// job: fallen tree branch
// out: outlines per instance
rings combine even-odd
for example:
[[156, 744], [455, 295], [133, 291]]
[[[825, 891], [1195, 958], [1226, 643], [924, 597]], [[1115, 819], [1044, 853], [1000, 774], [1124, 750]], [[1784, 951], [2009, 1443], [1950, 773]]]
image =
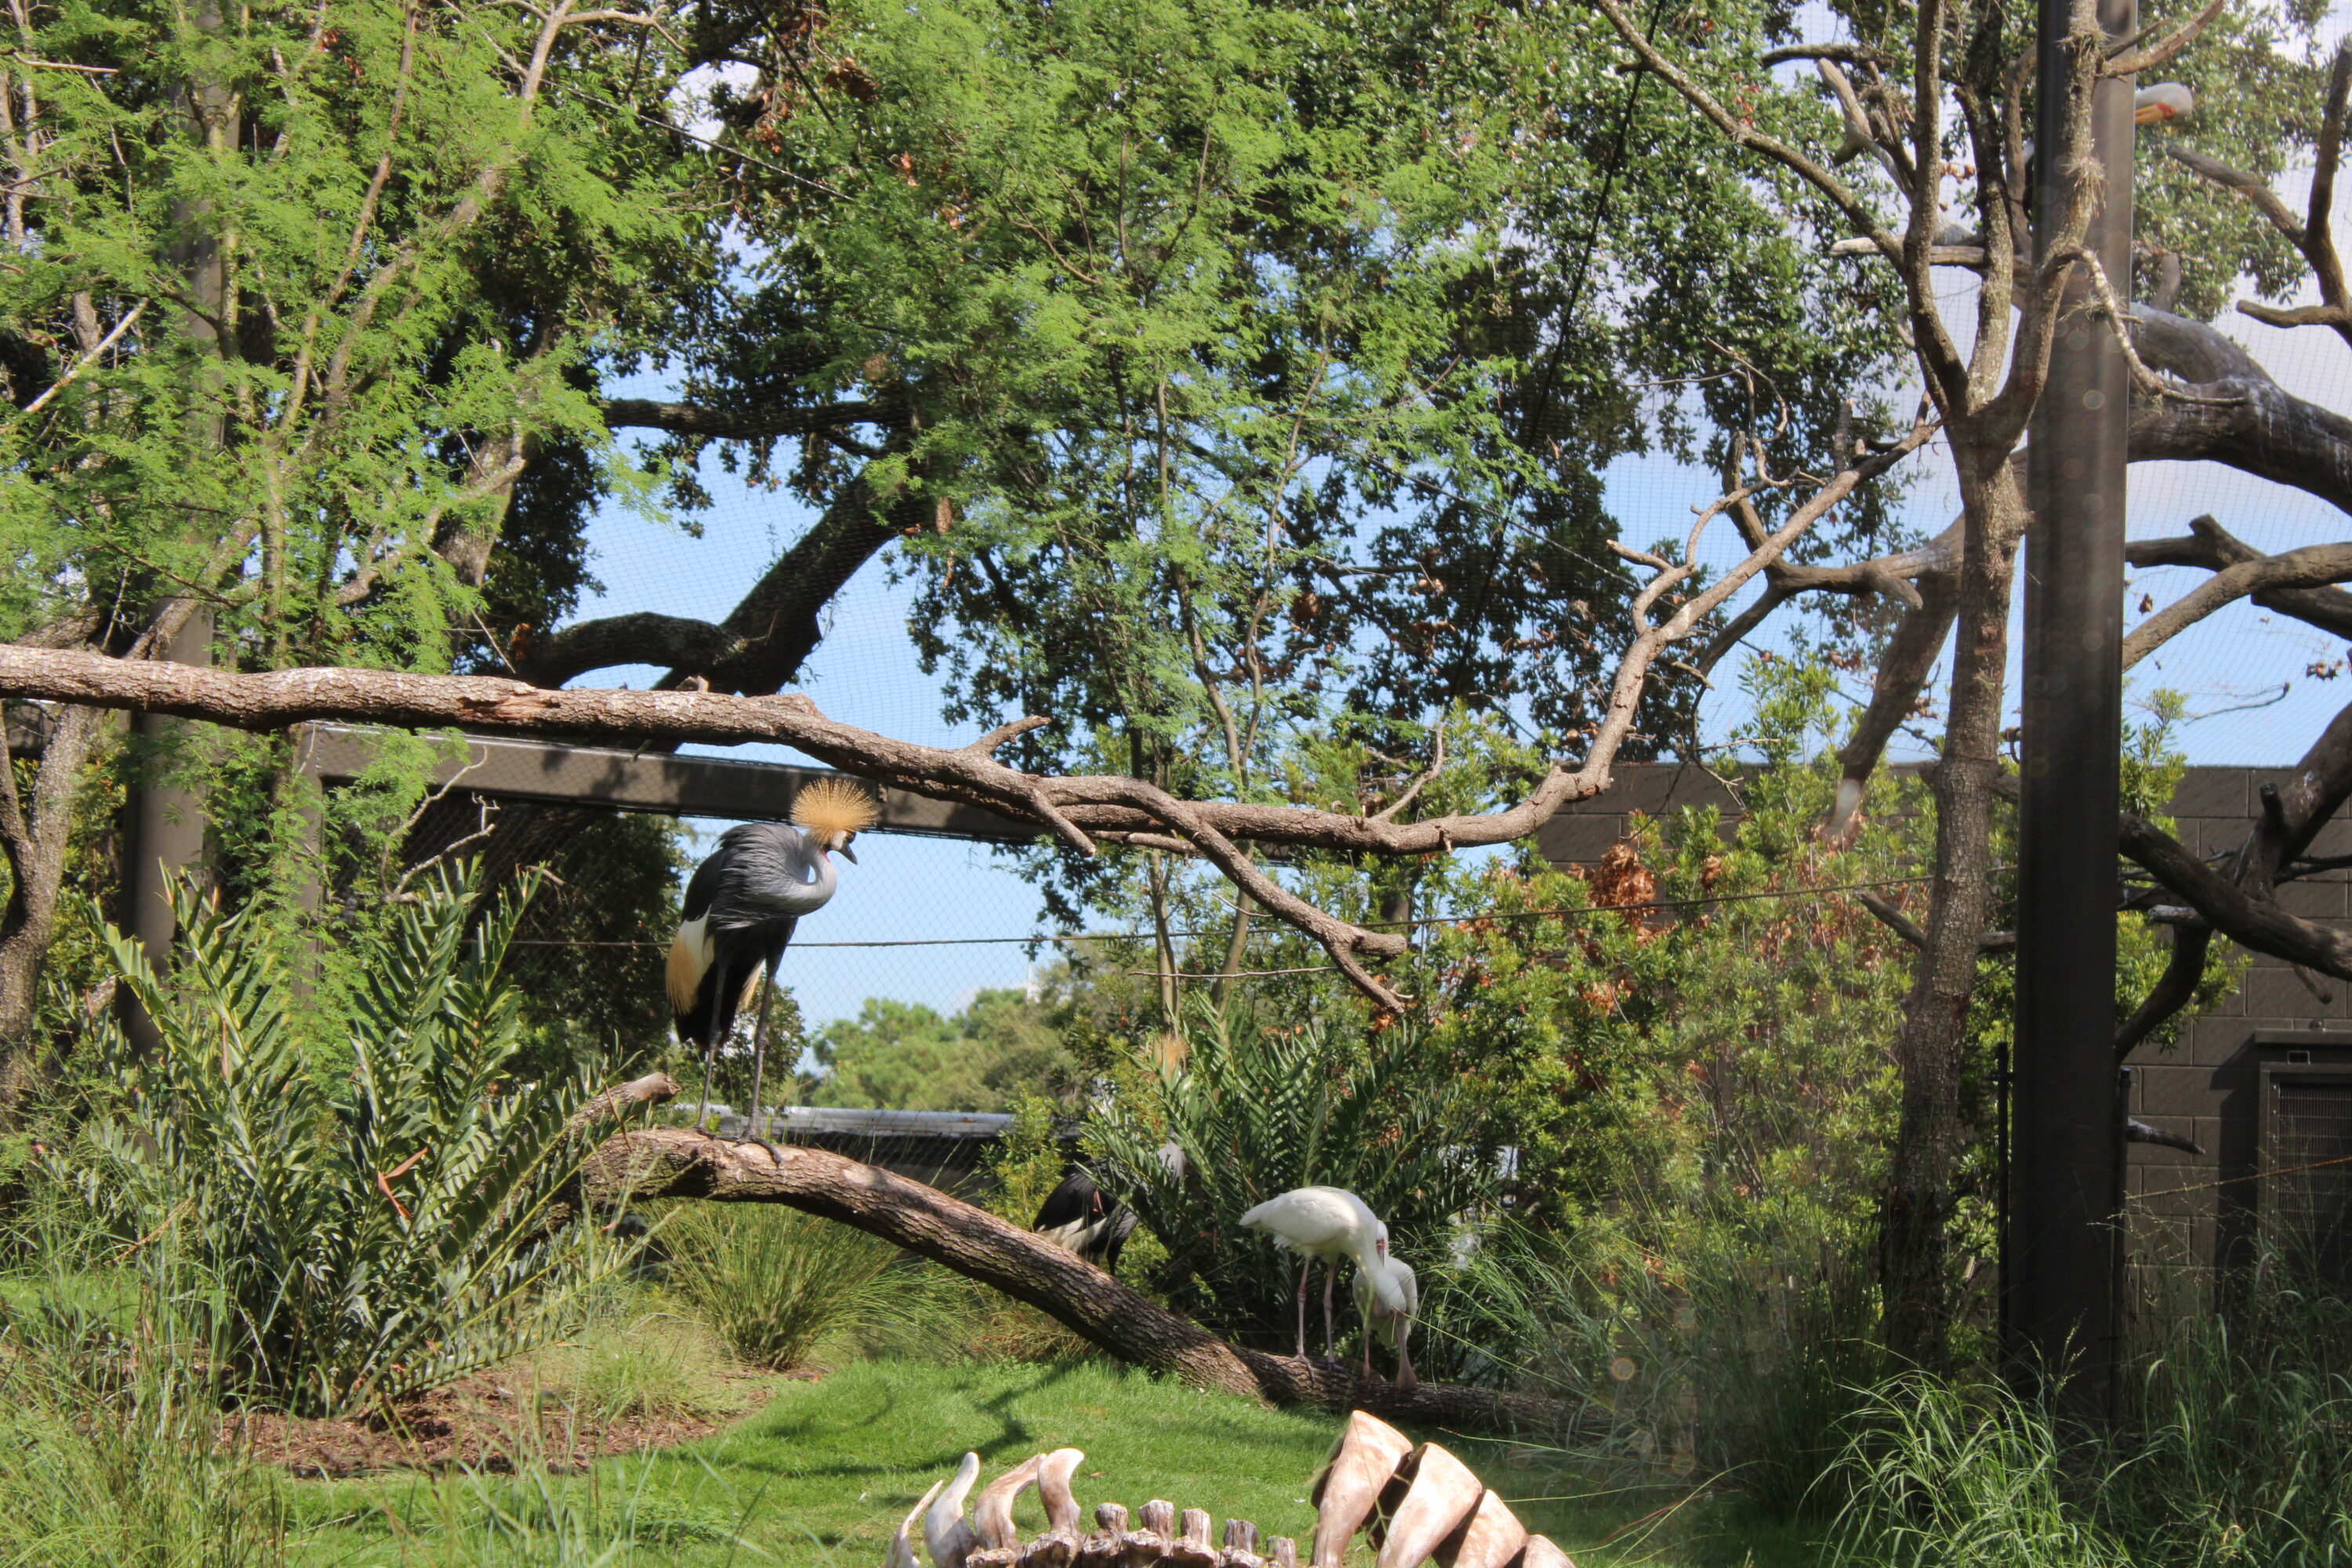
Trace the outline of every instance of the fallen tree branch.
[[1345, 1365], [1270, 1355], [1233, 1346], [1044, 1238], [931, 1187], [828, 1152], [788, 1144], [775, 1150], [721, 1142], [690, 1130], [664, 1128], [619, 1135], [605, 1142], [583, 1167], [583, 1192], [590, 1205], [609, 1206], [651, 1198], [780, 1204], [853, 1226], [1038, 1308], [1109, 1353], [1200, 1387], [1275, 1405], [1309, 1405], [1333, 1410], [1363, 1408], [1390, 1420], [1535, 1433], [1563, 1433], [1586, 1413], [1580, 1403], [1430, 1383], [1402, 1390], [1380, 1381], [1360, 1382]]

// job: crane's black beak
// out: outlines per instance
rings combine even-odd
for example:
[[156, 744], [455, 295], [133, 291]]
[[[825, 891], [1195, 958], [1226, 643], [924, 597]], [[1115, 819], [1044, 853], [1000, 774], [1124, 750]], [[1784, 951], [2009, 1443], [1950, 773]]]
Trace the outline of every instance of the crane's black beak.
[[858, 864], [857, 856], [845, 841], [840, 847], [838, 852], [846, 859], [853, 864]]

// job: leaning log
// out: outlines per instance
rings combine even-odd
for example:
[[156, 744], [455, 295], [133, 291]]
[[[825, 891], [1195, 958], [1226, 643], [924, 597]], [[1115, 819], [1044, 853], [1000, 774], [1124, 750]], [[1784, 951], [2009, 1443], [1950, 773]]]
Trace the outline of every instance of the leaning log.
[[1038, 1236], [921, 1183], [824, 1151], [786, 1144], [775, 1148], [726, 1142], [690, 1129], [656, 1128], [616, 1134], [590, 1153], [582, 1172], [585, 1197], [598, 1208], [650, 1198], [780, 1204], [854, 1226], [1036, 1307], [1114, 1357], [1173, 1375], [1192, 1385], [1277, 1405], [1313, 1405], [1337, 1411], [1363, 1409], [1394, 1421], [1560, 1435], [1575, 1425], [1584, 1407], [1566, 1401], [1438, 1384], [1402, 1390], [1380, 1380], [1360, 1380], [1346, 1366], [1256, 1352], [1232, 1345]]

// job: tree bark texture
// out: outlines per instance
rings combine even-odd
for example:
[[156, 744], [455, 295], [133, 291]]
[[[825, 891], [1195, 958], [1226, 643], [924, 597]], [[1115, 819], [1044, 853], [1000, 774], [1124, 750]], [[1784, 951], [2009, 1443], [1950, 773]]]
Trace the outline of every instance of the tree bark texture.
[[0, 848], [5, 848], [10, 875], [7, 901], [0, 915], [0, 1126], [36, 1082], [38, 1056], [34, 1033], [41, 963], [55, 932], [57, 906], [80, 773], [104, 718], [99, 710], [68, 706], [57, 711], [33, 776], [29, 800], [17, 790], [15, 760], [0, 754]]
[[658, 1128], [616, 1135], [596, 1149], [583, 1171], [586, 1200], [598, 1207], [653, 1197], [781, 1204], [866, 1231], [1040, 1309], [1112, 1355], [1201, 1387], [1273, 1404], [1364, 1409], [1391, 1421], [1532, 1433], [1564, 1433], [1585, 1413], [1580, 1403], [1435, 1384], [1400, 1390], [1382, 1381], [1360, 1382], [1349, 1367], [1238, 1349], [1031, 1232], [920, 1183], [824, 1151], [787, 1144], [776, 1149], [729, 1143], [689, 1130]]
[[1958, 1205], [1955, 1182], [1965, 1143], [1960, 1091], [1969, 1007], [1990, 899], [1990, 828], [2000, 764], [1998, 752], [2014, 553], [2027, 518], [2026, 498], [2004, 442], [1998, 452], [1970, 450], [1955, 439], [1963, 493], [1965, 542], [1957, 584], [1957, 636], [1944, 755], [1934, 775], [1938, 811], [1932, 900], [1927, 931], [1896, 1049], [1903, 1079], [1899, 1124], [1883, 1204], [1879, 1254], [1885, 1342], [1899, 1356], [1930, 1366], [1944, 1358], [1950, 1323], [1949, 1227]]

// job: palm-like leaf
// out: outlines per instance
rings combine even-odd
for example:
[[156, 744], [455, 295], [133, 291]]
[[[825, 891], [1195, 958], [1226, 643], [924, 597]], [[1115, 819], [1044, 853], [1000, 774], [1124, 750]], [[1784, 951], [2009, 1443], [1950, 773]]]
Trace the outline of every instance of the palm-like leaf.
[[[1401, 1026], [1355, 1045], [1318, 1026], [1280, 1032], [1205, 1011], [1188, 1032], [1184, 1066], [1155, 1080], [1142, 1105], [1111, 1104], [1088, 1129], [1098, 1182], [1130, 1204], [1169, 1251], [1154, 1282], [1184, 1310], [1227, 1336], [1276, 1349], [1291, 1342], [1290, 1263], [1265, 1236], [1238, 1227], [1240, 1214], [1283, 1191], [1308, 1184], [1335, 1184], [1358, 1193], [1391, 1226], [1392, 1250], [1425, 1271], [1443, 1262], [1458, 1231], [1490, 1204], [1498, 1186], [1494, 1152], [1482, 1142], [1475, 1106], [1457, 1078], [1431, 1068], [1422, 1031]], [[1181, 1176], [1159, 1156], [1170, 1141], [1185, 1155]]]
[[571, 1124], [594, 1087], [585, 1072], [523, 1087], [503, 1077], [518, 1045], [515, 1000], [499, 971], [530, 889], [509, 894], [476, 920], [471, 883], [448, 874], [436, 878], [369, 955], [353, 1015], [349, 1072], [325, 1082], [306, 1069], [285, 1018], [287, 982], [257, 933], [183, 887], [173, 892], [183, 936], [169, 980], [156, 973], [137, 943], [110, 932], [110, 950], [125, 983], [159, 1027], [161, 1052], [125, 1069], [125, 1110], [95, 1127], [91, 1193], [125, 1207], [127, 1223], [172, 1241], [142, 1251], [142, 1266], [206, 1323], [223, 1394], [326, 1414], [415, 1393], [524, 1348], [550, 1326], [549, 1309], [601, 1265], [593, 1237], [546, 1224], [593, 1135]]

